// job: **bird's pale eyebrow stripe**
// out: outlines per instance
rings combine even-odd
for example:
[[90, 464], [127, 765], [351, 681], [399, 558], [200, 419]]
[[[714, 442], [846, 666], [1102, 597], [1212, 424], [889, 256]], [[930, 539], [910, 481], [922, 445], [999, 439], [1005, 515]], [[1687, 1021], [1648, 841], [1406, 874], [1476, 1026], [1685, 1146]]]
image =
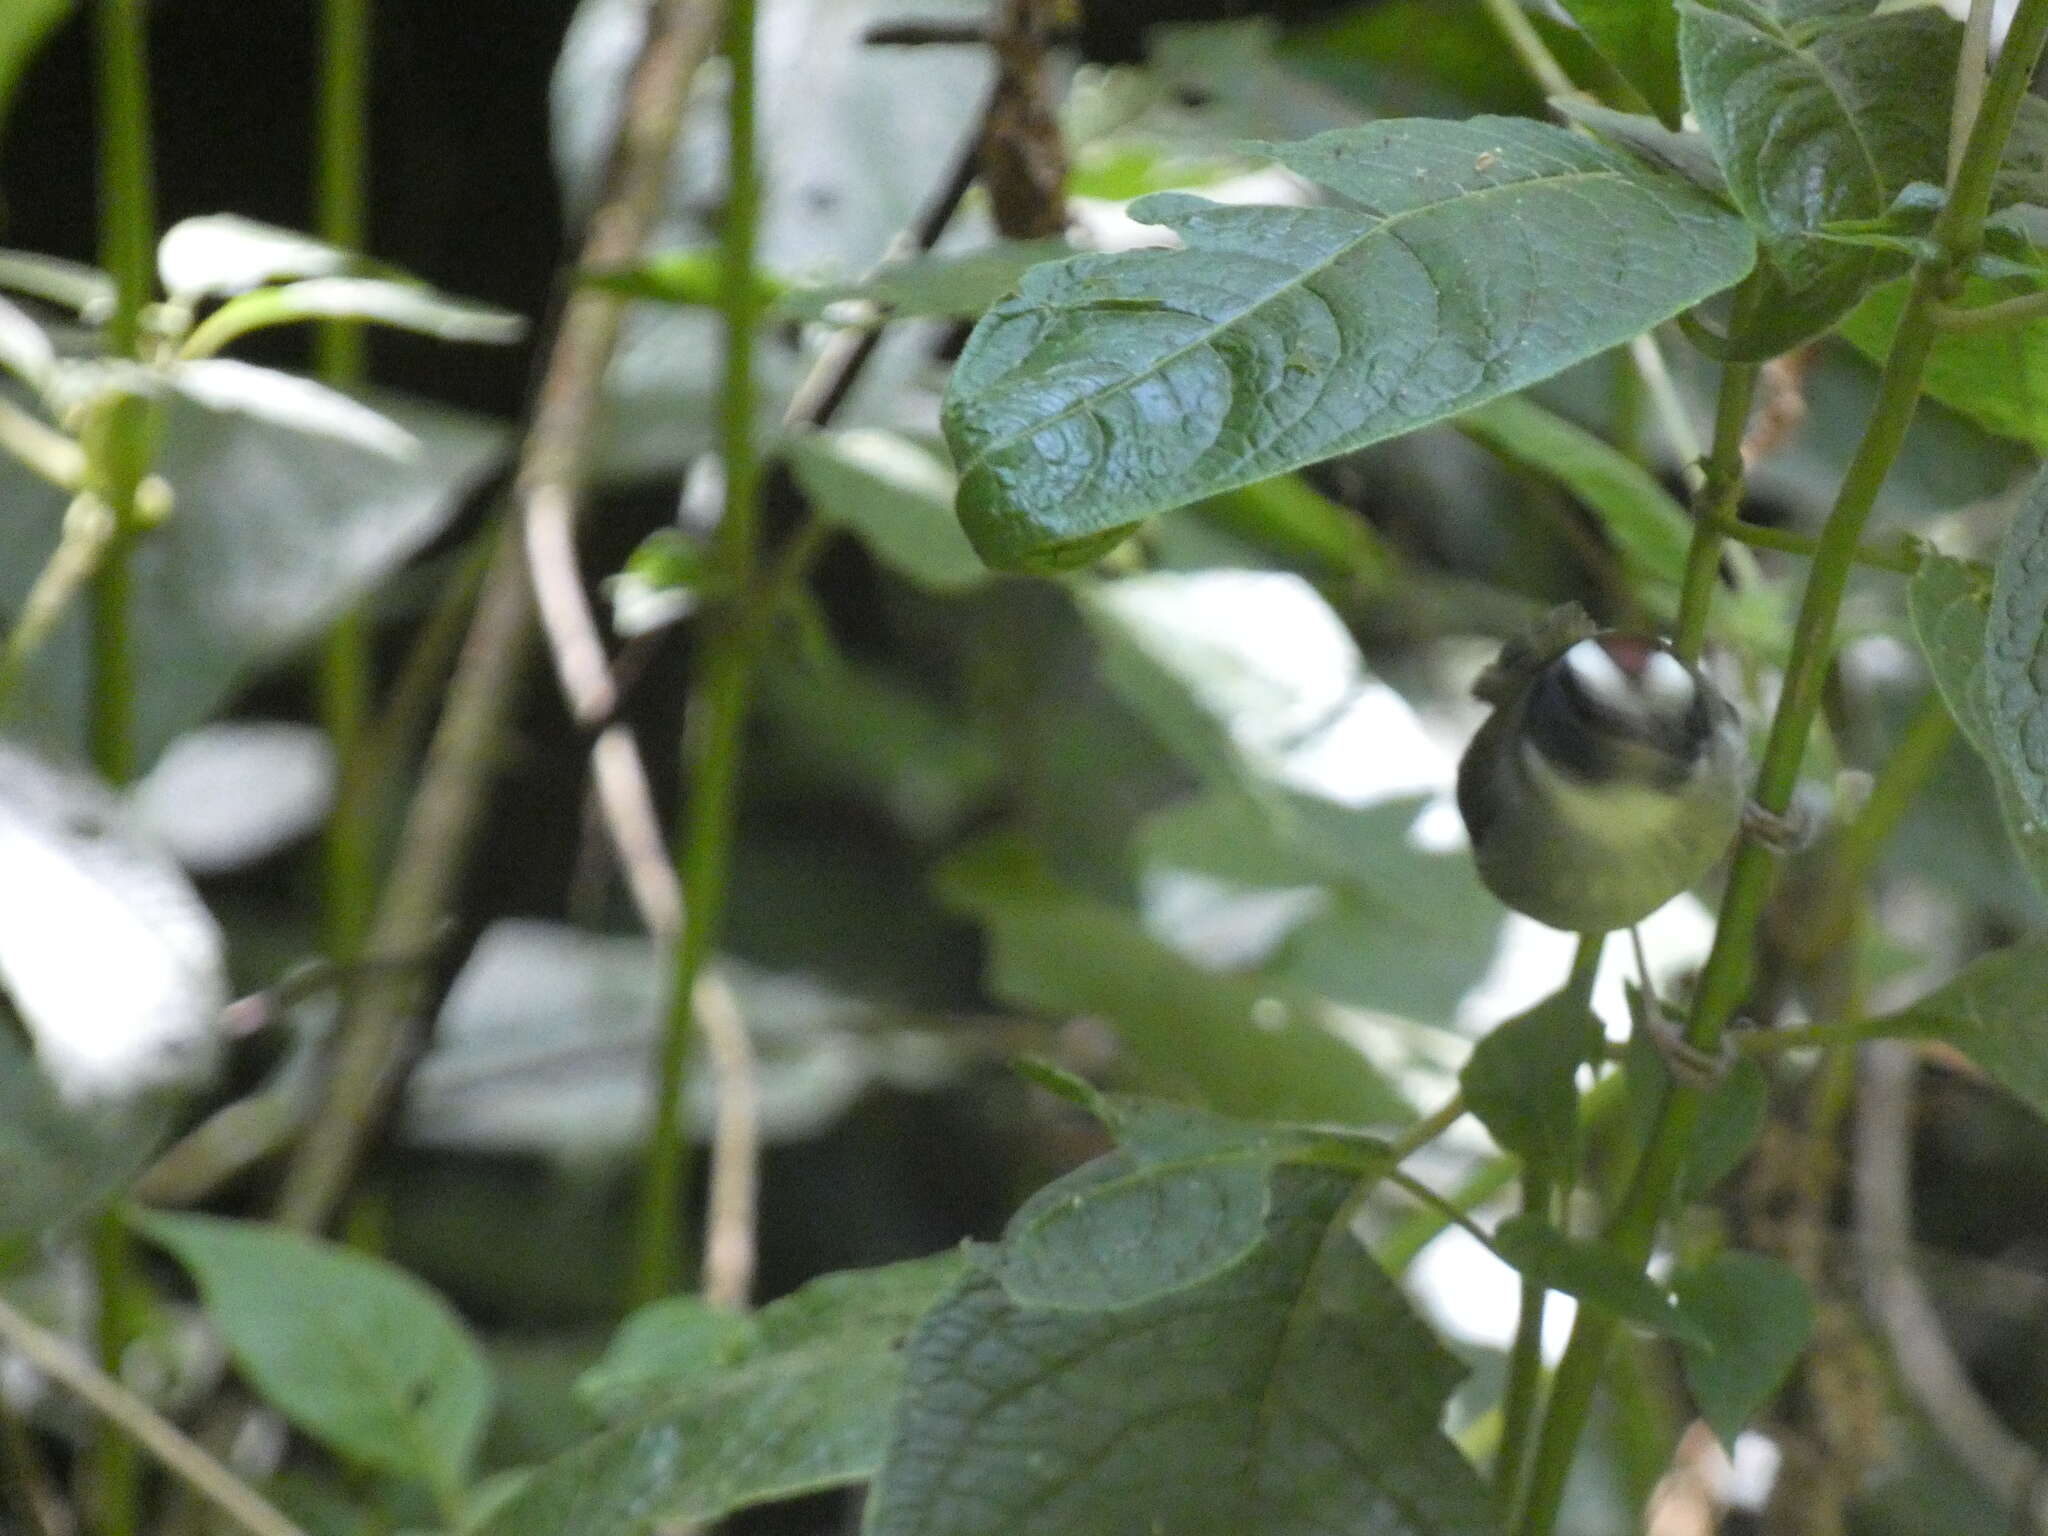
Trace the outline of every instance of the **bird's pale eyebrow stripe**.
[[1695, 693], [1694, 680], [1683, 664], [1673, 655], [1665, 651], [1658, 651], [1651, 656], [1642, 673], [1640, 686], [1655, 704], [1673, 713], [1678, 713], [1691, 706]]
[[1617, 712], [1634, 713], [1640, 712], [1640, 701], [1620, 667], [1597, 640], [1589, 638], [1576, 643], [1565, 653], [1564, 661], [1587, 694]]

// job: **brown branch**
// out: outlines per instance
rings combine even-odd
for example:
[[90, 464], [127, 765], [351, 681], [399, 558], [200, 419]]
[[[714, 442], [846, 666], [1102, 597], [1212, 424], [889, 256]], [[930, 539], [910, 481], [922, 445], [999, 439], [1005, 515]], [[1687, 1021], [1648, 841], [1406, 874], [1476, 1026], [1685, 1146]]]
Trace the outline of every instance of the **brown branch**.
[[1001, 0], [991, 40], [998, 70], [982, 139], [981, 174], [998, 230], [1009, 239], [1057, 238], [1067, 228], [1064, 194], [1067, 160], [1047, 68], [1047, 52], [1055, 21], [1055, 0]]
[[[437, 928], [450, 910], [457, 882], [468, 862], [534, 631], [536, 613], [523, 537], [501, 535], [475, 610], [368, 945], [373, 952], [398, 952]], [[383, 978], [356, 988], [343, 1015], [336, 1056], [323, 1099], [287, 1170], [278, 1214], [286, 1223], [311, 1230], [326, 1225], [352, 1177], [363, 1147], [413, 1055], [427, 989], [420, 978]], [[604, 269], [636, 255], [659, 214], [675, 132], [691, 80], [711, 49], [720, 19], [719, 0], [653, 0], [641, 51], [633, 66], [604, 188], [574, 269]], [[515, 498], [525, 510], [538, 501], [535, 542], [551, 549], [573, 539], [574, 496], [563, 501], [553, 488], [579, 483], [602, 380], [616, 343], [623, 300], [596, 288], [581, 287], [566, 299], [549, 351], [516, 481]]]

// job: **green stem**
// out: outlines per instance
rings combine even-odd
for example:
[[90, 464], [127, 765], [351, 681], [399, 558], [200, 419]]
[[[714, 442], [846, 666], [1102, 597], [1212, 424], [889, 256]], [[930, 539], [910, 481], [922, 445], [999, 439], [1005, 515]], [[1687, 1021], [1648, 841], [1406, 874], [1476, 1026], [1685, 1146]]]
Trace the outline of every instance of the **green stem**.
[[[363, 792], [368, 778], [360, 762], [368, 738], [374, 693], [372, 627], [366, 607], [358, 606], [339, 618], [323, 642], [317, 682], [320, 715], [336, 755], [338, 792], [323, 844], [324, 918], [328, 953], [345, 962], [360, 954], [372, 921], [376, 896], [374, 800]], [[323, 0], [316, 177], [317, 229], [323, 240], [350, 251], [362, 250], [367, 240], [368, 88], [372, 0]], [[367, 375], [364, 330], [360, 323], [331, 319], [315, 335], [315, 370], [321, 381], [343, 390], [359, 389]]]
[[1514, 51], [1523, 68], [1548, 96], [1574, 96], [1583, 95], [1535, 28], [1519, 0], [1484, 0], [1485, 8]]
[[[1503, 1398], [1501, 1443], [1493, 1474], [1493, 1503], [1503, 1523], [1508, 1519], [1519, 1501], [1527, 1470], [1542, 1383], [1541, 1345], [1547, 1291], [1542, 1282], [1525, 1275], [1521, 1278], [1517, 1327], [1510, 1350]], [[1531, 1170], [1522, 1179], [1523, 1212], [1548, 1218], [1554, 1192], [1550, 1179]]]
[[1456, 1094], [1437, 1110], [1422, 1119], [1388, 1145], [1391, 1163], [1397, 1165], [1422, 1147], [1429, 1144], [1445, 1133], [1465, 1115], [1467, 1108], [1462, 1094]]
[[[1696, 660], [1703, 647], [1713, 599], [1719, 580], [1725, 526], [1735, 522], [1743, 491], [1745, 467], [1742, 450], [1759, 372], [1756, 364], [1730, 364], [1724, 368], [1717, 402], [1713, 443], [1705, 467], [1705, 480], [1696, 499], [1694, 531], [1688, 553], [1674, 647], [1686, 660]], [[1730, 322], [1731, 335], [1740, 332], [1757, 302], [1758, 284], [1753, 278], [1737, 290]]]
[[[141, 316], [151, 291], [155, 226], [145, 0], [99, 0], [95, 17], [98, 82], [99, 256], [115, 285], [115, 303], [105, 331], [107, 351], [121, 358], [138, 358], [143, 338]], [[84, 437], [91, 487], [112, 513], [114, 527], [93, 578], [89, 738], [94, 765], [108, 782], [125, 785], [137, 772], [131, 547], [139, 528], [135, 502], [151, 454], [151, 407], [139, 397], [111, 397], [93, 411]], [[130, 1240], [116, 1217], [109, 1211], [99, 1217], [92, 1248], [100, 1297], [99, 1348], [102, 1362], [112, 1376], [138, 1330]], [[140, 1527], [141, 1468], [135, 1447], [126, 1437], [103, 1426], [92, 1445], [88, 1466], [98, 1529], [107, 1536], [132, 1536]]]
[[[1818, 540], [1786, 530], [1765, 527], [1741, 521], [1731, 513], [1716, 519], [1716, 528], [1721, 535], [1747, 545], [1812, 558], [1818, 551]], [[1861, 544], [1851, 554], [1854, 564], [1910, 576], [1919, 569], [1924, 557], [1919, 547], [1908, 539], [1902, 538], [1889, 548], [1881, 544]]]
[[[1521, 1281], [1518, 1323], [1511, 1349], [1503, 1403], [1502, 1439], [1493, 1482], [1494, 1504], [1504, 1522], [1518, 1505], [1528, 1465], [1543, 1379], [1541, 1344], [1547, 1292], [1543, 1283], [1526, 1276]], [[1592, 992], [1605, 939], [1605, 935], [1581, 935], [1564, 989], [1577, 1006], [1590, 1012]], [[1523, 1174], [1522, 1204], [1525, 1212], [1548, 1218], [1557, 1189], [1549, 1173], [1531, 1168]]]
[[2048, 314], [2048, 291], [2040, 291], [1988, 304], [1968, 306], [1941, 305], [1935, 310], [1934, 320], [1938, 329], [1945, 332], [1963, 332], [2027, 324]]
[[[685, 898], [684, 920], [675, 946], [670, 1003], [658, 1055], [655, 1118], [647, 1147], [636, 1238], [635, 1299], [646, 1302], [673, 1288], [680, 1270], [679, 1223], [686, 1149], [680, 1101], [696, 1025], [695, 997], [698, 980], [721, 932], [736, 827], [739, 769], [754, 680], [757, 630], [744, 608], [710, 613], [704, 626], [683, 750], [688, 791], [679, 831], [676, 859]], [[725, 507], [712, 552], [720, 590], [754, 601], [761, 466], [754, 431], [754, 344], [764, 305], [755, 280], [760, 191], [756, 151], [755, 0], [730, 0], [724, 19], [724, 47], [732, 73], [728, 104], [728, 188], [721, 239], [720, 307], [726, 353], [720, 405], [720, 440], [726, 484]]]
[[[2004, 146], [2048, 34], [2048, 0], [2022, 0], [1934, 234], [1943, 258], [1917, 268], [1885, 366], [1872, 414], [1818, 542], [1794, 632], [1791, 658], [1765, 750], [1756, 796], [1765, 809], [1782, 815], [1790, 802], [1832, 654], [1835, 625], [1864, 524], [1915, 414], [1921, 380], [1936, 336], [1934, 312], [1977, 249]], [[1582, 1308], [1557, 1375], [1538, 1450], [1520, 1536], [1548, 1536], [1554, 1528], [1565, 1484], [1615, 1330], [1615, 1320], [1593, 1308]], [[1714, 1053], [1748, 986], [1756, 931], [1769, 890], [1775, 858], [1762, 844], [1746, 839], [1738, 850], [1724, 896], [1715, 941], [1695, 994], [1685, 1039], [1696, 1049]], [[1663, 1096], [1642, 1161], [1605, 1237], [1633, 1265], [1647, 1262], [1700, 1113], [1700, 1091], [1674, 1082]]]

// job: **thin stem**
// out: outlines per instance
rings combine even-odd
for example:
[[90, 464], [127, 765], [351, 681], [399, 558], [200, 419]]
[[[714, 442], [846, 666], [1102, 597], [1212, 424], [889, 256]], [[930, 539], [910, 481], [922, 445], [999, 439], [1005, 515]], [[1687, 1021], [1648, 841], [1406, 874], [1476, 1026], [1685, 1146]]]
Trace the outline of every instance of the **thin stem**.
[[[140, 356], [142, 337], [141, 314], [150, 297], [155, 230], [145, 0], [98, 0], [96, 37], [98, 74], [99, 256], [116, 289], [106, 333], [107, 351], [124, 359]], [[84, 440], [92, 488], [112, 515], [112, 528], [93, 575], [89, 736], [93, 762], [103, 778], [119, 786], [133, 779], [138, 768], [134, 733], [136, 652], [132, 630], [131, 544], [138, 531], [136, 500], [151, 454], [151, 407], [141, 398], [122, 396], [107, 399], [91, 414]], [[116, 1217], [108, 1211], [98, 1218], [92, 1246], [100, 1303], [98, 1330], [101, 1359], [113, 1376], [137, 1331], [130, 1239]], [[95, 1520], [106, 1536], [131, 1536], [140, 1528], [141, 1469], [133, 1441], [103, 1429], [91, 1448], [89, 1462]]]
[[1484, 0], [1485, 8], [1516, 54], [1521, 65], [1548, 96], [1573, 96], [1582, 94], [1539, 34], [1518, 0]]
[[1859, 814], [1843, 833], [1836, 854], [1837, 874], [1850, 889], [1864, 884], [1882, 848], [1896, 830], [1916, 797], [1932, 777], [1954, 739], [1957, 726], [1939, 695], [1930, 694], [1877, 775]]
[[1443, 1135], [1467, 1113], [1467, 1107], [1462, 1094], [1456, 1094], [1436, 1110], [1418, 1122], [1388, 1145], [1391, 1163], [1397, 1165], [1417, 1151]]
[[[1942, 259], [1917, 268], [1887, 360], [1872, 413], [1819, 540], [1795, 627], [1790, 662], [1765, 750], [1756, 796], [1765, 809], [1782, 815], [1790, 802], [1832, 654], [1835, 625], [1864, 524], [1913, 418], [1924, 370], [1936, 336], [1933, 312], [1977, 249], [2002, 151], [2048, 34], [2048, 0], [2022, 0], [1935, 231]], [[1764, 845], [1747, 838], [1738, 850], [1726, 889], [1714, 944], [1695, 994], [1685, 1040], [1696, 1049], [1715, 1052], [1749, 982], [1756, 931], [1769, 892], [1775, 857]], [[1614, 1332], [1614, 1319], [1582, 1308], [1553, 1389], [1519, 1536], [1547, 1536], [1553, 1530], [1568, 1474]], [[1642, 1161], [1606, 1235], [1608, 1242], [1633, 1264], [1646, 1263], [1700, 1114], [1700, 1091], [1675, 1082], [1664, 1093]]]
[[1965, 332], [2026, 324], [2048, 315], [2048, 289], [1992, 303], [1972, 306], [1938, 305], [1934, 311], [1933, 320], [1938, 330], [1945, 332]]
[[[1511, 1349], [1503, 1400], [1502, 1437], [1493, 1483], [1494, 1505], [1504, 1522], [1518, 1505], [1525, 1478], [1541, 1391], [1543, 1373], [1541, 1347], [1547, 1292], [1542, 1282], [1526, 1275], [1521, 1280], [1518, 1323]], [[1590, 1012], [1591, 996], [1604, 943], [1605, 935], [1582, 935], [1577, 946], [1564, 989], [1575, 1005]], [[1523, 1175], [1522, 1206], [1526, 1213], [1547, 1217], [1559, 1192], [1550, 1173], [1532, 1168]]]
[[1982, 103], [1988, 66], [1995, 0], [1971, 0], [1958, 62], [1951, 121], [1947, 173], [1951, 183], [1956, 179]]
[[[1742, 450], [1760, 369], [1755, 364], [1730, 364], [1724, 367], [1717, 401], [1713, 443], [1705, 467], [1704, 480], [1696, 495], [1695, 524], [1684, 576], [1674, 646], [1680, 657], [1696, 661], [1703, 647], [1715, 591], [1719, 583], [1724, 526], [1733, 522], [1742, 497], [1745, 467]], [[1757, 301], [1758, 283], [1752, 278], [1737, 291], [1730, 322], [1731, 334], [1744, 326]]]
[[253, 1536], [305, 1536], [294, 1524], [151, 1407], [94, 1366], [63, 1339], [45, 1330], [0, 1298], [0, 1339], [38, 1370], [76, 1395], [192, 1488]]
[[[359, 761], [366, 747], [374, 692], [371, 620], [366, 605], [351, 609], [334, 624], [322, 647], [317, 684], [320, 715], [339, 765], [338, 790], [323, 845], [324, 917], [329, 956], [345, 961], [360, 953], [369, 933], [375, 899], [375, 805], [362, 791], [366, 780]], [[363, 250], [367, 235], [368, 92], [372, 0], [323, 0], [316, 161], [316, 225], [323, 240], [350, 251]], [[342, 390], [359, 389], [367, 377], [364, 329], [358, 321], [330, 320], [315, 335], [315, 372], [324, 383]]]
[[[675, 855], [686, 897], [683, 925], [675, 947], [670, 1000], [657, 1062], [655, 1118], [647, 1146], [636, 1242], [635, 1298], [648, 1301], [673, 1288], [680, 1266], [679, 1222], [684, 1158], [681, 1094], [697, 1023], [698, 979], [722, 929], [736, 823], [740, 759], [753, 690], [754, 652], [744, 614], [721, 612], [707, 619], [683, 746], [688, 788]], [[755, 0], [728, 0], [723, 41], [732, 76], [727, 103], [727, 193], [721, 237], [721, 293], [725, 359], [719, 415], [726, 498], [712, 553], [723, 591], [750, 594], [754, 583], [761, 470], [754, 430], [754, 351], [763, 305], [755, 280], [760, 194], [756, 149]]]
[[18, 616], [0, 646], [0, 723], [10, 716], [17, 688], [28, 665], [55, 628], [76, 594], [90, 582], [113, 536], [116, 524], [110, 508], [89, 492], [76, 496], [64, 514], [58, 545], [26, 594]]
[[[1495, 1509], [1504, 1523], [1517, 1505], [1525, 1480], [1542, 1383], [1541, 1345], [1547, 1291], [1541, 1281], [1526, 1275], [1521, 1278], [1517, 1327], [1509, 1353], [1507, 1378], [1503, 1396], [1501, 1444], [1493, 1473], [1492, 1491]], [[1532, 1171], [1523, 1174], [1522, 1203], [1523, 1212], [1548, 1218], [1554, 1191], [1549, 1179]]]
[[[1785, 530], [1750, 524], [1731, 514], [1716, 518], [1717, 531], [1726, 537], [1750, 546], [1813, 558], [1819, 547], [1818, 539]], [[1909, 540], [1902, 538], [1892, 546], [1867, 543], [1858, 545], [1850, 554], [1854, 564], [1910, 576], [1919, 569], [1924, 557], [1920, 548]]]

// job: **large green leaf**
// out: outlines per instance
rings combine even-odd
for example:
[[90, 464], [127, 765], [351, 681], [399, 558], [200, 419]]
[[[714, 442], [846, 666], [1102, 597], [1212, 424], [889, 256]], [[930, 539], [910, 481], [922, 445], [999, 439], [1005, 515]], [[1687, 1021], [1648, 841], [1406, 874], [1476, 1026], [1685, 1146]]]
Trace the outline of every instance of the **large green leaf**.
[[349, 1460], [421, 1481], [445, 1498], [460, 1493], [490, 1409], [491, 1379], [479, 1347], [448, 1304], [411, 1275], [371, 1256], [273, 1226], [203, 1216], [142, 1213], [131, 1218], [143, 1234], [171, 1251], [194, 1274], [210, 1315], [251, 1385], [298, 1426]]
[[1345, 1220], [1354, 1179], [1325, 1169], [1285, 1169], [1276, 1176], [1263, 1240], [1247, 1257], [1204, 1282], [1137, 1307], [1100, 1313], [1019, 1306], [992, 1274], [974, 1273], [915, 1330], [891, 1451], [869, 1500], [867, 1536], [1073, 1536], [1077, 1533], [1169, 1532], [1179, 1536], [1474, 1536], [1494, 1530], [1481, 1484], [1438, 1426], [1458, 1367], [1411, 1314], [1398, 1289], [1359, 1247]]
[[1147, 933], [1134, 913], [1060, 887], [1029, 848], [1014, 838], [994, 838], [955, 858], [941, 873], [941, 890], [948, 902], [984, 922], [991, 941], [988, 988], [1009, 1002], [1050, 1012], [1101, 1017], [1113, 1023], [1150, 1084], [1228, 1114], [1350, 1124], [1407, 1119], [1413, 1112], [1360, 1053], [1326, 1026], [1322, 1010], [1298, 991], [1264, 979], [1217, 974], [1194, 964]]
[[[2048, 320], [2023, 324], [1945, 331], [1937, 334], [1923, 377], [1924, 392], [1989, 431], [2030, 444], [2038, 452], [2048, 452]], [[1841, 334], [1861, 352], [1880, 365], [1888, 355], [1910, 284], [1903, 278], [1874, 289], [1841, 324]], [[1977, 305], [2010, 296], [2009, 287], [1976, 277], [1965, 282], [1958, 304]]]
[[[883, 1268], [826, 1277], [765, 1308], [749, 1325], [753, 1342], [728, 1369], [704, 1369], [700, 1362], [676, 1374], [665, 1402], [543, 1465], [478, 1527], [474, 1536], [633, 1536], [711, 1521], [750, 1505], [859, 1481], [874, 1474], [888, 1441], [889, 1413], [905, 1369], [901, 1343], [915, 1321], [960, 1276], [961, 1258], [947, 1254]], [[611, 1362], [624, 1363], [617, 1345]]]
[[961, 471], [960, 517], [979, 551], [998, 567], [1069, 566], [1092, 558], [1147, 515], [1424, 426], [1559, 372], [1740, 280], [1754, 256], [1741, 223], [1695, 188], [1582, 136], [1522, 119], [1478, 118], [1465, 122], [1385, 121], [1264, 149], [1284, 165], [1349, 200], [1345, 207], [1225, 207], [1167, 193], [1134, 204], [1135, 216], [1172, 227], [1186, 249], [1083, 256], [1038, 268], [977, 327], [953, 375], [943, 421]]
[[2016, 512], [1999, 551], [1984, 642], [1984, 691], [1991, 742], [2000, 759], [2004, 777], [2010, 782], [2033, 824], [2048, 820], [2048, 471], [2037, 477]]
[[1829, 329], [1888, 268], [1886, 258], [1870, 249], [1822, 240], [1816, 231], [1833, 221], [1877, 218], [1907, 182], [1943, 180], [1958, 27], [1937, 9], [1911, 10], [1815, 27], [1800, 25], [1824, 10], [1849, 13], [1859, 6], [1779, 6], [1776, 14], [1743, 0], [1689, 0], [1681, 6], [1680, 43], [1687, 97], [1729, 182], [1731, 196], [1762, 235], [1769, 277], [1747, 334], [1731, 340], [1742, 356], [1771, 356]]
[[1788, 1266], [1763, 1254], [1729, 1251], [1679, 1271], [1672, 1281], [1679, 1308], [1703, 1335], [1680, 1345], [1685, 1374], [1703, 1417], [1730, 1450], [1751, 1415], [1764, 1405], [1783, 1383], [1812, 1334], [1815, 1318], [1814, 1301], [1805, 1283]]
[[1930, 553], [1908, 585], [1908, 607], [1916, 638], [1951, 717], [1987, 764], [1996, 792], [2002, 819], [2028, 873], [2039, 889], [2048, 894], [2048, 826], [2031, 808], [1994, 736], [1985, 679], [1988, 590], [1973, 569], [1949, 557]]
[[2048, 997], [2048, 935], [2036, 934], [1972, 962], [1942, 986], [1903, 1009], [1871, 1023], [1872, 1032], [1902, 1035], [1931, 1035], [1953, 1044], [2002, 1086], [2043, 1117], [2048, 1117], [2048, 1031], [2043, 1028], [2043, 999]]
[[1641, 94], [1668, 126], [1677, 127], [1682, 111], [1678, 58], [1677, 13], [1673, 0], [1563, 0], [1563, 6], [1597, 48]]

